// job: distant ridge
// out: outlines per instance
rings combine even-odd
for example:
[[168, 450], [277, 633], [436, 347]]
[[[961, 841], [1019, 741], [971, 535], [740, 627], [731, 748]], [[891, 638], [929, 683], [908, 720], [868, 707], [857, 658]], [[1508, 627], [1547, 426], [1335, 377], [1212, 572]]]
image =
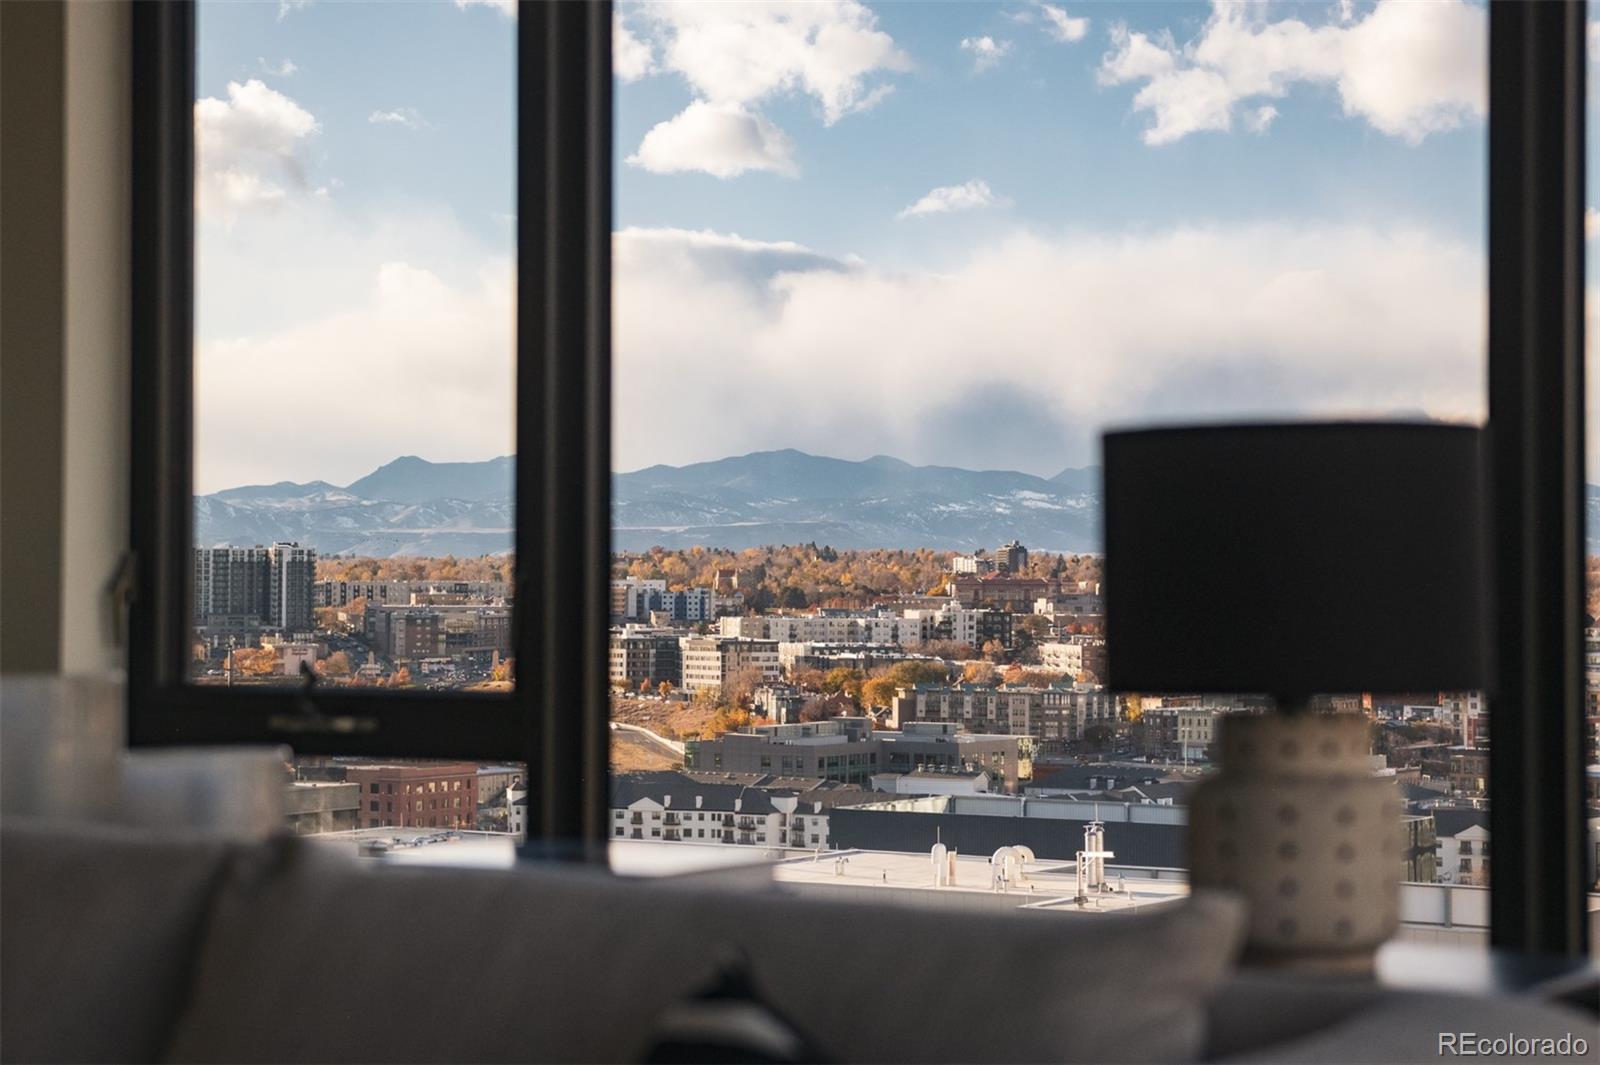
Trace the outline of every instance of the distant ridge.
[[[854, 462], [784, 448], [680, 466], [657, 465], [613, 475], [613, 546], [620, 550], [701, 546], [735, 549], [773, 544], [813, 542], [840, 548], [990, 549], [1014, 538], [1035, 549], [1087, 552], [1100, 550], [1100, 468], [1067, 468], [1048, 478], [1006, 470], [977, 471], [945, 466], [917, 466], [884, 454]], [[298, 540], [323, 552], [381, 556], [495, 554], [512, 550], [515, 458], [507, 455], [480, 462], [435, 463], [405, 455], [342, 488], [322, 481], [243, 486], [195, 498], [196, 542], [204, 545]], [[1591, 529], [1600, 528], [1600, 488], [1589, 486]]]

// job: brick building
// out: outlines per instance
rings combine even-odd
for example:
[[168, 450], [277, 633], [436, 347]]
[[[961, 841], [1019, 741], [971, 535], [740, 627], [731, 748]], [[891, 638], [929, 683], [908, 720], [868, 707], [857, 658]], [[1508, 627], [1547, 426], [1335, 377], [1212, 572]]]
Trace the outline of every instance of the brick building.
[[478, 766], [468, 762], [447, 763], [347, 765], [344, 778], [360, 787], [359, 828], [389, 827], [475, 829], [478, 800]]

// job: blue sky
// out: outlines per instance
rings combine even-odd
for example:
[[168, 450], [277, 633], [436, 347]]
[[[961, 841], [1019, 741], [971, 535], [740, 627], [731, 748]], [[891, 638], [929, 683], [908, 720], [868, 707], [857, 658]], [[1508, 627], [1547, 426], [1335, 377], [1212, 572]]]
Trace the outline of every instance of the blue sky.
[[[616, 460], [621, 469], [789, 446], [855, 459], [886, 452], [912, 461], [1048, 472], [1092, 461], [1104, 425], [1220, 417], [1420, 414], [1470, 420], [1483, 415], [1484, 11], [1476, 4], [853, 3], [799, 5], [620, 5], [616, 142]], [[199, 401], [197, 488], [282, 479], [347, 482], [401, 453], [458, 461], [509, 452], [514, 220], [514, 19], [504, 4], [201, 3], [199, 23]]]

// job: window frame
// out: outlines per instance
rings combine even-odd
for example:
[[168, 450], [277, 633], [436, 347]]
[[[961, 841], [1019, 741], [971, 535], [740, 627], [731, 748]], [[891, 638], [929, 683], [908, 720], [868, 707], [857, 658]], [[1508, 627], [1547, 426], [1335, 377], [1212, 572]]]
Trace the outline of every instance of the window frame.
[[1491, 870], [1491, 944], [1521, 951], [1581, 957], [1589, 950], [1586, 903], [1586, 806], [1583, 788], [1584, 621], [1586, 600], [1584, 211], [1586, 155], [1587, 4], [1582, 0], [1527, 4], [1495, 0], [1489, 6], [1488, 218], [1488, 428], [1493, 580], [1496, 594], [1495, 681], [1490, 699], [1489, 796], [1490, 832], [1502, 857]]
[[594, 858], [604, 808], [607, 742], [605, 593], [609, 550], [611, 123], [611, 4], [520, 3], [517, 22], [517, 261], [515, 550], [513, 651], [519, 667], [513, 693], [357, 692], [298, 686], [248, 689], [187, 684], [192, 562], [195, 2], [172, 0], [131, 6], [131, 344], [130, 535], [134, 584], [128, 608], [128, 742], [132, 746], [287, 743], [298, 753], [526, 762], [531, 782], [528, 839], [559, 842], [562, 851]]
[[[520, 1], [518, 24], [517, 566], [513, 629], [520, 676], [511, 696], [199, 688], [183, 683], [191, 555], [194, 10], [192, 0], [132, 5], [133, 167], [131, 533], [136, 575], [129, 619], [129, 740], [132, 745], [288, 742], [303, 753], [520, 760], [528, 764], [530, 851], [595, 857], [605, 845], [608, 717], [606, 591], [610, 552], [610, 282], [612, 170], [611, 4]], [[1588, 951], [1582, 747], [1585, 538], [1583, 230], [1587, 10], [1584, 0], [1525, 5], [1495, 0], [1489, 4], [1488, 246], [1490, 480], [1495, 516], [1492, 574], [1501, 602], [1491, 712], [1498, 718], [1490, 759], [1491, 828], [1501, 854], [1492, 871], [1492, 943], [1505, 948], [1571, 955]]]

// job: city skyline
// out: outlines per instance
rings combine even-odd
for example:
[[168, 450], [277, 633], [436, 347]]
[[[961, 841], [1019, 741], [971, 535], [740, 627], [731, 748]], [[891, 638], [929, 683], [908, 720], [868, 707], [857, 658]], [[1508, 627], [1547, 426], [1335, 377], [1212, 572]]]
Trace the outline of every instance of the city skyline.
[[[617, 23], [615, 467], [621, 471], [777, 448], [1037, 473], [1093, 463], [1095, 437], [1106, 424], [1208, 417], [1391, 415], [1477, 420], [1483, 416], [1483, 9], [1476, 4], [1219, 7], [1084, 4], [866, 5], [847, 3], [743, 8], [620, 4]], [[200, 24], [197, 492], [281, 480], [346, 482], [399, 454], [468, 461], [511, 452], [514, 22], [509, 4], [351, 5], [201, 5]], [[661, 434], [655, 422], [667, 397], [687, 432]], [[309, 391], [346, 400], [332, 408], [296, 401]]]

